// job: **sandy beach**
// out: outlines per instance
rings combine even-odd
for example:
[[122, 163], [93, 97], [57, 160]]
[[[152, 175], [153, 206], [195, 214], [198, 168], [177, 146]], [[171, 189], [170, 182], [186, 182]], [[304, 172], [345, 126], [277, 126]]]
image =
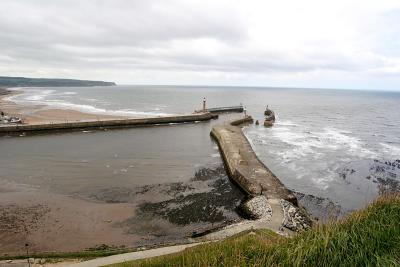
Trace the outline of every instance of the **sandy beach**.
[[68, 122], [81, 121], [104, 120], [110, 119], [127, 118], [123, 117], [113, 116], [84, 113], [79, 111], [68, 109], [50, 109], [45, 106], [41, 105], [37, 105], [27, 106], [19, 105], [6, 99], [12, 95], [18, 94], [18, 91], [12, 91], [5, 88], [0, 88], [0, 111], [2, 111], [9, 115], [18, 117], [22, 119], [23, 123], [28, 124], [42, 124], [49, 123]]
[[0, 238], [1, 242], [0, 249], [0, 254], [24, 254], [24, 244], [28, 243], [32, 252], [61, 251], [77, 251], [90, 248], [95, 248], [105, 243], [111, 247], [130, 246], [139, 236], [127, 233], [123, 227], [115, 227], [115, 225], [126, 220], [134, 214], [134, 205], [126, 203], [111, 204], [95, 203], [55, 194], [31, 191], [32, 192], [16, 191], [14, 192], [1, 192], [0, 197]]

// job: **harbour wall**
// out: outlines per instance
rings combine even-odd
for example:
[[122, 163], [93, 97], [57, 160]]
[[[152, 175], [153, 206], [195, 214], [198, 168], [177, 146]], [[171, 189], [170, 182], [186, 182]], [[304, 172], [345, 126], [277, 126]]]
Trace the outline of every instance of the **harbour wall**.
[[297, 199], [282, 183], [276, 176], [275, 174], [270, 171], [268, 167], [263, 164], [256, 155], [247, 139], [239, 126], [245, 123], [251, 122], [254, 120], [250, 116], [246, 116], [245, 118], [231, 122], [230, 124], [219, 125], [212, 127], [211, 135], [217, 142], [222, 156], [227, 169], [228, 174], [231, 179], [250, 196], [264, 195], [269, 199], [284, 199], [298, 206]]
[[210, 108], [206, 109], [207, 112], [216, 113], [236, 112], [240, 112], [240, 113], [244, 111], [244, 107], [242, 106], [233, 106], [229, 107], [224, 107]]
[[157, 117], [134, 119], [124, 119], [108, 120], [88, 121], [70, 122], [60, 123], [34, 124], [9, 125], [7, 126], [0, 126], [0, 133], [11, 133], [24, 132], [47, 131], [74, 130], [73, 129], [103, 128], [139, 127], [175, 123], [188, 123], [200, 121], [206, 121], [218, 118], [218, 114], [213, 114], [209, 112], [197, 113], [186, 115], [167, 116], [163, 117]]

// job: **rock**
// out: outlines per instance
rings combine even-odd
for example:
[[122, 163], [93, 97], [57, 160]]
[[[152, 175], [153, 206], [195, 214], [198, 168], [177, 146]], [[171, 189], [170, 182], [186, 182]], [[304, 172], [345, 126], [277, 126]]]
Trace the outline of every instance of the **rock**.
[[284, 213], [284, 217], [282, 223], [283, 226], [291, 230], [296, 232], [300, 231], [305, 230], [311, 227], [312, 222], [308, 215], [302, 210], [300, 208], [296, 207], [291, 203], [281, 198], [280, 203]]
[[259, 125], [259, 121], [257, 119], [255, 123], [257, 125]]
[[265, 120], [264, 122], [264, 126], [269, 127], [273, 126], [273, 121]]
[[272, 127], [275, 121], [275, 115], [274, 111], [271, 110], [267, 108], [264, 113], [266, 117], [264, 122], [264, 126], [270, 127], [271, 125]]
[[252, 199], [245, 201], [242, 205], [242, 209], [244, 213], [248, 216], [253, 219], [270, 219], [272, 216], [272, 209], [266, 197], [262, 195], [254, 197]]

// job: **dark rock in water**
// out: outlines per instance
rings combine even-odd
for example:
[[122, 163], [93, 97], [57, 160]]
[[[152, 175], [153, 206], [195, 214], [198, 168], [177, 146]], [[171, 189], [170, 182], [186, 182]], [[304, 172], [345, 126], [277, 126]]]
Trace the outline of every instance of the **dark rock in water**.
[[298, 200], [300, 206], [305, 208], [312, 218], [322, 221], [337, 220], [342, 214], [341, 206], [336, 204], [329, 199], [301, 193], [299, 192], [294, 192], [294, 193]]
[[259, 121], [257, 119], [255, 123], [257, 125], [259, 125]]
[[268, 127], [273, 126], [273, 124], [275, 121], [275, 115], [274, 111], [271, 110], [267, 108], [264, 113], [266, 117], [264, 122], [264, 126]]
[[273, 122], [271, 121], [265, 120], [264, 122], [264, 126], [269, 127], [273, 126]]
[[382, 195], [388, 195], [395, 194], [400, 192], [400, 181], [399, 181], [392, 179], [387, 179], [377, 178], [379, 194]]
[[190, 180], [195, 181], [205, 181], [218, 178], [222, 178], [222, 177], [226, 176], [226, 172], [224, 166], [222, 165], [215, 168], [201, 168], [196, 171], [194, 177]]
[[349, 177], [347, 176], [354, 174], [356, 171], [354, 169], [350, 168], [344, 168], [338, 171], [340, 177], [345, 180], [347, 178]]
[[271, 109], [267, 109], [264, 113], [265, 117], [266, 115], [266, 120], [271, 120], [275, 121], [275, 115], [274, 111], [270, 110]]
[[265, 112], [264, 113], [265, 116], [271, 116], [273, 113], [274, 112], [270, 109], [266, 108]]
[[370, 175], [367, 176], [366, 179], [371, 179], [372, 177], [372, 182], [378, 184], [378, 189], [379, 195], [395, 194], [400, 192], [400, 160], [396, 159], [397, 160], [389, 160], [383, 161], [375, 159], [373, 164], [369, 168]]
[[291, 230], [296, 232], [308, 229], [311, 227], [312, 223], [311, 219], [309, 217], [306, 213], [306, 212], [299, 208], [294, 206], [293, 204], [285, 200], [281, 199], [280, 202], [284, 213], [284, 217], [282, 225], [287, 228]]

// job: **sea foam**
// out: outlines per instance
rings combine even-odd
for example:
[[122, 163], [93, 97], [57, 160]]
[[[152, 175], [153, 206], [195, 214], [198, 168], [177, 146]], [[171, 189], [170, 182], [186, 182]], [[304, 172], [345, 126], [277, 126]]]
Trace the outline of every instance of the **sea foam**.
[[[42, 105], [49, 109], [57, 109], [74, 110], [86, 113], [102, 115], [124, 116], [133, 117], [165, 116], [172, 114], [162, 112], [146, 111], [140, 111], [132, 109], [119, 109], [115, 110], [111, 109], [106, 109], [101, 107], [97, 107], [93, 105], [85, 104], [80, 104], [74, 103], [61, 99], [51, 99], [50, 97], [61, 96], [74, 95], [78, 93], [74, 92], [59, 92], [55, 90], [48, 89], [44, 89], [30, 88], [28, 90], [19, 88], [12, 88], [16, 91], [22, 91], [22, 93], [14, 95], [8, 97], [7, 100], [11, 101], [17, 104], [28, 105]], [[88, 101], [95, 102], [93, 98]]]

